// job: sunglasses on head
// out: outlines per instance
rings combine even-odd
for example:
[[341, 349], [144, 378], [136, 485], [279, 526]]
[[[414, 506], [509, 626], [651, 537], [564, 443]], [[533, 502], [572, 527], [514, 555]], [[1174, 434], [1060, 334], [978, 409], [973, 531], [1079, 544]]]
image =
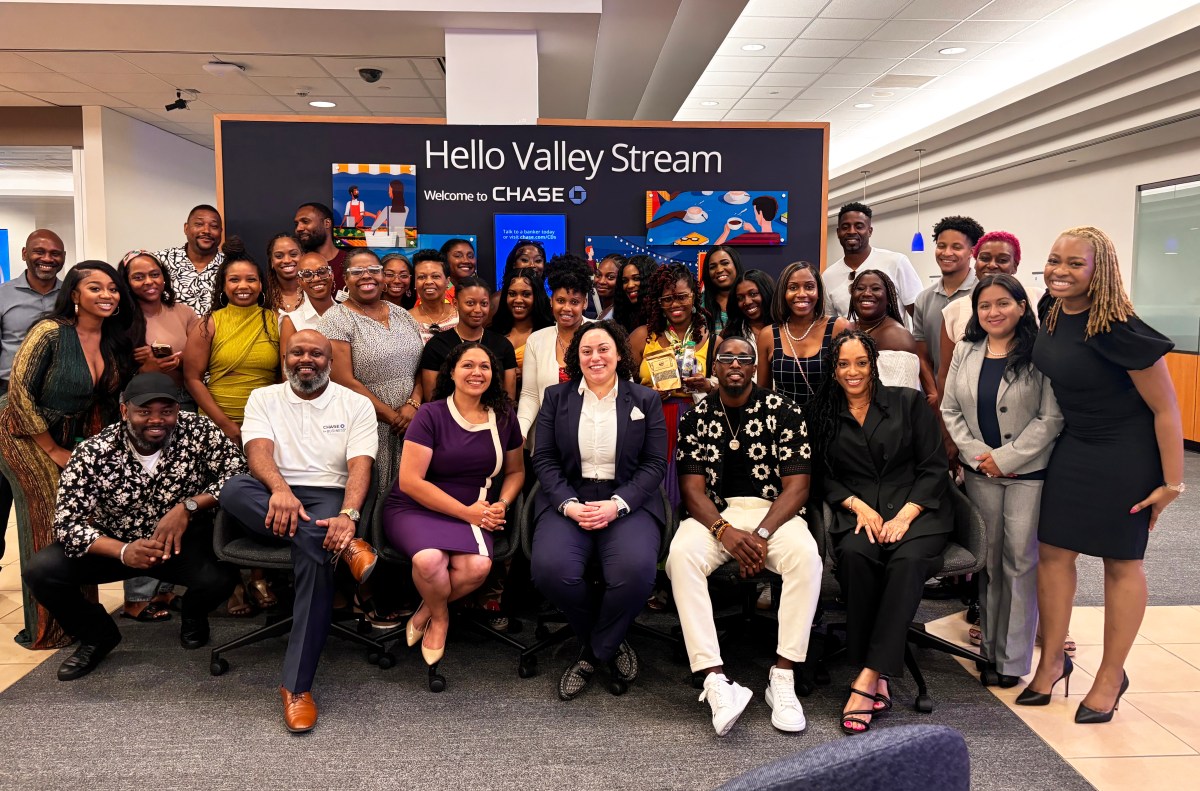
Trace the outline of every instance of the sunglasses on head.
[[725, 352], [716, 354], [715, 358], [716, 362], [727, 365], [737, 364], [741, 366], [748, 366], [754, 364], [755, 360], [755, 356], [744, 352], [740, 354]]

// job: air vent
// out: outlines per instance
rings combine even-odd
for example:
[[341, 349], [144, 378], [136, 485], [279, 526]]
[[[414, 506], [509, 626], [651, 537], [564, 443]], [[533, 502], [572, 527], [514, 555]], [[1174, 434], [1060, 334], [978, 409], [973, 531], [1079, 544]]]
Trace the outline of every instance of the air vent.
[[908, 88], [910, 89], [919, 88], [923, 86], [936, 78], [935, 76], [921, 75], [889, 74], [872, 83], [867, 87], [874, 88]]

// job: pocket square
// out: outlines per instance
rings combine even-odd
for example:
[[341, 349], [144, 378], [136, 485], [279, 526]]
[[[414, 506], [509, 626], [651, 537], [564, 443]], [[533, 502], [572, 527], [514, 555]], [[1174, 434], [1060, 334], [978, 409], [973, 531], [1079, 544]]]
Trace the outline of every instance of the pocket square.
[[644, 414], [638, 407], [634, 406], [630, 414], [630, 419], [633, 421], [639, 421], [645, 418]]

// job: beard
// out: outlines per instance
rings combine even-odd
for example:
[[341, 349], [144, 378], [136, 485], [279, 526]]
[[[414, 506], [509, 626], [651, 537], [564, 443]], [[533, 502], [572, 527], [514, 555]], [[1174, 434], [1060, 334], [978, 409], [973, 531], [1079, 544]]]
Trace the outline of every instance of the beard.
[[308, 240], [300, 238], [300, 245], [303, 252], [312, 252], [319, 251], [326, 241], [328, 236], [324, 229], [318, 226], [308, 231]]
[[286, 372], [287, 379], [290, 385], [296, 392], [307, 395], [314, 393], [321, 390], [326, 387], [330, 380], [331, 369], [327, 366], [324, 370], [318, 371], [314, 378], [306, 381], [299, 376], [294, 369], [289, 368]]
[[125, 425], [126, 435], [130, 443], [139, 454], [145, 456], [149, 456], [161, 450], [166, 445], [174, 430], [167, 430], [161, 440], [157, 441], [149, 441], [135, 431], [131, 425], [126, 420]]

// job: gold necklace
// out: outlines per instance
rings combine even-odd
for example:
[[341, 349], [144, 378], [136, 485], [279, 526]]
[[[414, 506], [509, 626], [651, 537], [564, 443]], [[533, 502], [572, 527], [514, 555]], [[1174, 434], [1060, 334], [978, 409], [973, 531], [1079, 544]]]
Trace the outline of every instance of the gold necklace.
[[740, 442], [737, 438], [737, 434], [739, 433], [742, 426], [740, 418], [738, 429], [735, 431], [732, 426], [725, 404], [722, 401], [722, 413], [729, 429], [731, 436], [728, 446], [730, 450], [737, 451], [740, 447]]
[[387, 309], [385, 308], [384, 313], [382, 317], [377, 317], [367, 310], [367, 306], [350, 296], [347, 300], [354, 305], [362, 315], [374, 321], [382, 323], [387, 317]]
[[890, 317], [886, 315], [868, 327], [863, 325], [860, 320], [857, 327], [869, 335]]

